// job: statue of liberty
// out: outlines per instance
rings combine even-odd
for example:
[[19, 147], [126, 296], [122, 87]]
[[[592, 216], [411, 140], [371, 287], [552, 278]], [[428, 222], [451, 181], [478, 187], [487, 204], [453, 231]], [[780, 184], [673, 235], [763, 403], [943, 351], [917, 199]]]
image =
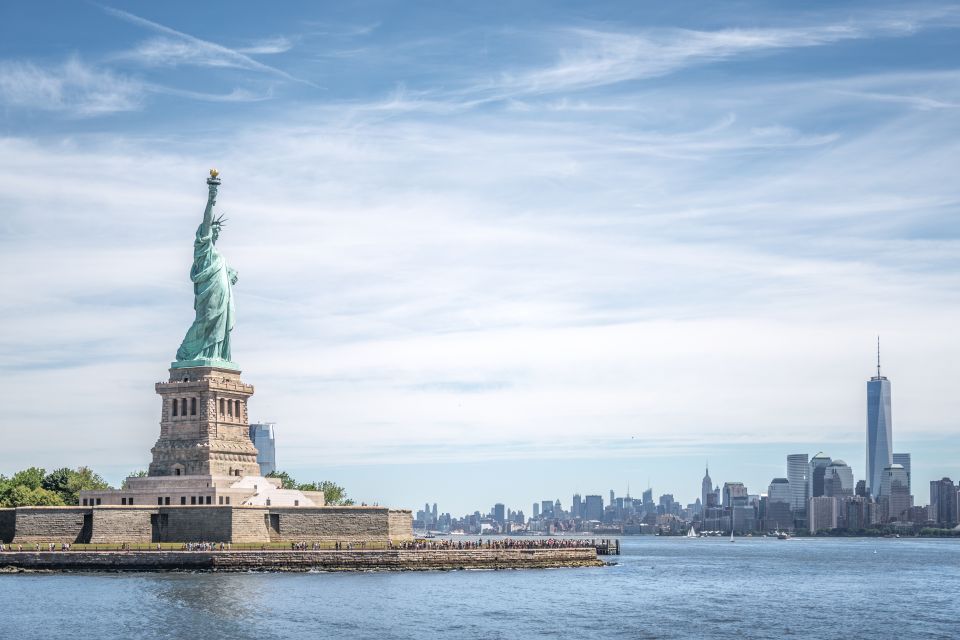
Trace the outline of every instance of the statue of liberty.
[[194, 299], [195, 318], [176, 354], [176, 361], [171, 365], [175, 368], [213, 366], [234, 369], [240, 369], [231, 359], [230, 335], [234, 327], [235, 315], [232, 287], [237, 281], [237, 272], [228, 267], [224, 258], [215, 246], [224, 222], [222, 217], [214, 218], [213, 211], [220, 182], [218, 172], [214, 169], [207, 180], [209, 192], [203, 220], [196, 232], [194, 244], [194, 259], [190, 274], [194, 287]]

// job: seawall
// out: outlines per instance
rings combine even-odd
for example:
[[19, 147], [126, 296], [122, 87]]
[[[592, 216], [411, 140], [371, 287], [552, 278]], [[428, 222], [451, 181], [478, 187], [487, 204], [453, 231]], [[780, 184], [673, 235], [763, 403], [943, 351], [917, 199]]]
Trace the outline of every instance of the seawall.
[[76, 551], [0, 552], [0, 572], [37, 571], [108, 572], [201, 571], [224, 572], [269, 571], [406, 571], [429, 570], [547, 568], [604, 566], [593, 547], [556, 549], [448, 549], [408, 550], [404, 549], [333, 551], [225, 551], [203, 552], [173, 551]]

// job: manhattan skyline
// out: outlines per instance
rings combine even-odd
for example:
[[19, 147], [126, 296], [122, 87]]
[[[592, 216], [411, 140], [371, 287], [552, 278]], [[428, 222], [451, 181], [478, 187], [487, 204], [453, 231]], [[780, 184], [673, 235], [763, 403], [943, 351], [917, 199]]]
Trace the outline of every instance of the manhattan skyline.
[[913, 477], [923, 482], [956, 475], [958, 402], [950, 376], [960, 351], [954, 332], [960, 317], [956, 186], [959, 10], [950, 3], [817, 3], [785, 9], [750, 3], [714, 10], [683, 3], [664, 7], [532, 3], [504, 14], [505, 4], [443, 11], [440, 3], [411, 8], [388, 2], [339, 7], [297, 3], [232, 13], [216, 2], [188, 11], [162, 6], [54, 2], [43, 6], [9, 2], [0, 9], [0, 400], [3, 404], [0, 474], [28, 466], [91, 466], [117, 485], [128, 472], [144, 467], [157, 424], [153, 383], [162, 379], [190, 314], [190, 229], [210, 166], [223, 172], [222, 205], [233, 225], [223, 241], [241, 275], [233, 355], [256, 390], [250, 418], [276, 423], [277, 465], [303, 481], [335, 479], [357, 500], [415, 507], [428, 499], [456, 514], [498, 502], [526, 510], [532, 500], [647, 488], [692, 502], [708, 459], [713, 478], [741, 481], [756, 493], [786, 472], [787, 454], [824, 452], [865, 478], [866, 381], [872, 377], [874, 340], [883, 338], [883, 375], [892, 381], [893, 452], [912, 452]]

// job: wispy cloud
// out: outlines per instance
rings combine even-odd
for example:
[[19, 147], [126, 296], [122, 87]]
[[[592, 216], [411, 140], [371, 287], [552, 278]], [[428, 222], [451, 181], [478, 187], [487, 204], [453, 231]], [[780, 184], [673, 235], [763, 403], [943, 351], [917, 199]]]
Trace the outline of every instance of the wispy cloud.
[[313, 84], [308, 81], [298, 78], [281, 69], [259, 62], [241, 51], [199, 38], [122, 10], [104, 6], [104, 11], [126, 21], [160, 33], [167, 37], [149, 40], [133, 50], [119, 55], [150, 65], [188, 65], [222, 67], [233, 67], [257, 71], [277, 76], [292, 81], [308, 84]]
[[958, 12], [947, 10], [896, 15], [880, 19], [869, 18], [841, 23], [786, 28], [722, 29], [714, 31], [662, 28], [634, 32], [608, 31], [581, 28], [563, 29], [551, 34], [550, 41], [563, 43], [559, 61], [553, 65], [516, 72], [506, 72], [494, 79], [479, 83], [473, 90], [492, 93], [494, 97], [545, 94], [563, 91], [575, 91], [594, 87], [663, 76], [689, 67], [727, 60], [742, 56], [796, 48], [817, 47], [848, 40], [909, 35], [922, 28], [941, 25], [944, 18], [956, 19]]
[[293, 48], [294, 44], [294, 39], [283, 36], [263, 39], [248, 45], [236, 49], [239, 53], [253, 55], [266, 55], [283, 53]]
[[79, 117], [89, 117], [139, 109], [142, 105], [145, 86], [141, 81], [87, 65], [77, 57], [71, 57], [61, 65], [50, 67], [42, 67], [30, 62], [0, 61], [0, 102], [10, 107], [60, 112]]

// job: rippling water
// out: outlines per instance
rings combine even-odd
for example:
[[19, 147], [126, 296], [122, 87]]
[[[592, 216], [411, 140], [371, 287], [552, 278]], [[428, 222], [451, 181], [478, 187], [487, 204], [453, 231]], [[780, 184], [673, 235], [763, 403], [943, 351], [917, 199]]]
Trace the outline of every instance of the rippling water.
[[741, 539], [732, 545], [726, 539], [625, 538], [617, 566], [585, 569], [338, 574], [148, 574], [0, 575], [0, 638], [95, 638], [99, 640], [139, 638], [228, 638], [232, 640], [288, 638], [558, 638], [772, 638], [793, 637], [960, 638], [960, 541], [897, 539]]

